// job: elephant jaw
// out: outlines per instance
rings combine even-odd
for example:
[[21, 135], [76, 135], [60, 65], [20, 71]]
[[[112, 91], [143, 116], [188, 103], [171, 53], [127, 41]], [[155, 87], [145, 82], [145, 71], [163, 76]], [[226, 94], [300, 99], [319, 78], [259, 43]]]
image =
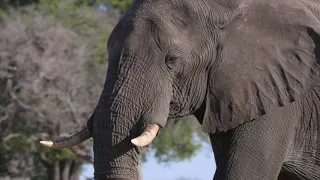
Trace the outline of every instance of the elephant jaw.
[[131, 143], [139, 147], [143, 147], [149, 145], [154, 139], [157, 135], [160, 127], [156, 124], [149, 124], [141, 135], [131, 140]]

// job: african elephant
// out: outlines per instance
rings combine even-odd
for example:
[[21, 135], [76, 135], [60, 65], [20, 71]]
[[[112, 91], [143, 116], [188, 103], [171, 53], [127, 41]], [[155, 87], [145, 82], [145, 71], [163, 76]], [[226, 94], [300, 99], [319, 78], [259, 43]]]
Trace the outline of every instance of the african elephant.
[[69, 147], [92, 137], [94, 142], [94, 176], [96, 180], [109, 179], [123, 179], [130, 180], [138, 178], [136, 169], [142, 147], [152, 142], [159, 130], [165, 126], [168, 119], [193, 115], [197, 118], [204, 132], [209, 134], [216, 160], [217, 168], [214, 180], [301, 179], [320, 179], [320, 70], [319, 62], [320, 54], [320, 2], [316, 0], [163, 0], [135, 0], [128, 11], [117, 24], [109, 38], [107, 47], [109, 64], [104, 88], [94, 112], [87, 122], [87, 128], [68, 138], [56, 141], [43, 141], [42, 144], [56, 148]]

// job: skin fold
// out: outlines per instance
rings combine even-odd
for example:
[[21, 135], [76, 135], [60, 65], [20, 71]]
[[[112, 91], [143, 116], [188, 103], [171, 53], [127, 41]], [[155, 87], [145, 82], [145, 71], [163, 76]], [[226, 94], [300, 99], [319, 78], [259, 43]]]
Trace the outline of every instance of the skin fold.
[[203, 132], [208, 133], [211, 141], [217, 164], [217, 169], [214, 180], [231, 180], [320, 179], [320, 68], [319, 64], [320, 52], [320, 2], [315, 0], [188, 0], [135, 0], [129, 10], [115, 27], [108, 41], [108, 70], [104, 88], [99, 101], [87, 124], [89, 132], [94, 141], [94, 175], [96, 180], [118, 179], [127, 180], [137, 179], [137, 167], [142, 148], [132, 144], [131, 140], [141, 135], [149, 124], [165, 127], [167, 119], [195, 115], [202, 127]]

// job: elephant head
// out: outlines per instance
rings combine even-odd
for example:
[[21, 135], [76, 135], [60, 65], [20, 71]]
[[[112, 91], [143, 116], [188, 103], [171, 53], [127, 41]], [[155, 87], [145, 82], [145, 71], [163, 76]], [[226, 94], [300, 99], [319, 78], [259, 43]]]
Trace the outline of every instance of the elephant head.
[[273, 106], [283, 106], [298, 99], [308, 92], [317, 84], [320, 71], [317, 62], [317, 44], [320, 40], [317, 27], [313, 23], [316, 17], [308, 16], [292, 19], [291, 13], [304, 13], [298, 10], [294, 11], [283, 3], [276, 1], [269, 3], [242, 1], [202, 0], [204, 1], [174, 0], [135, 0], [129, 10], [122, 18], [114, 29], [108, 41], [109, 66], [104, 88], [94, 112], [88, 121], [86, 129], [66, 139], [50, 142], [41, 142], [49, 146], [59, 148], [77, 144], [93, 136], [94, 142], [94, 157], [95, 179], [137, 179], [136, 169], [141, 148], [149, 144], [157, 135], [159, 128], [165, 127], [167, 119], [194, 114], [202, 125], [203, 132], [214, 133], [218, 131], [226, 131], [246, 122], [266, 114]]

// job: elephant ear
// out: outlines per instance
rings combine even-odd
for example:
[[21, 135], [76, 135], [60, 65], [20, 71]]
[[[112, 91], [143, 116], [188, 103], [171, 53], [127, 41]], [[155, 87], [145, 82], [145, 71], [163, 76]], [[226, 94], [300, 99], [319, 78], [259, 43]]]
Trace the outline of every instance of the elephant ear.
[[234, 128], [243, 123], [250, 121], [270, 112], [274, 108], [285, 106], [300, 99], [313, 90], [320, 83], [319, 78], [320, 70], [319, 66], [320, 48], [319, 20], [306, 8], [302, 5], [297, 4], [293, 5], [278, 4], [273, 7], [266, 0], [266, 4], [247, 7], [246, 12], [236, 17], [227, 25], [221, 31], [221, 39], [217, 49], [217, 59], [215, 59], [215, 65], [211, 68], [209, 76], [206, 104], [202, 125], [202, 130], [207, 133], [213, 133], [219, 131], [225, 131]]

